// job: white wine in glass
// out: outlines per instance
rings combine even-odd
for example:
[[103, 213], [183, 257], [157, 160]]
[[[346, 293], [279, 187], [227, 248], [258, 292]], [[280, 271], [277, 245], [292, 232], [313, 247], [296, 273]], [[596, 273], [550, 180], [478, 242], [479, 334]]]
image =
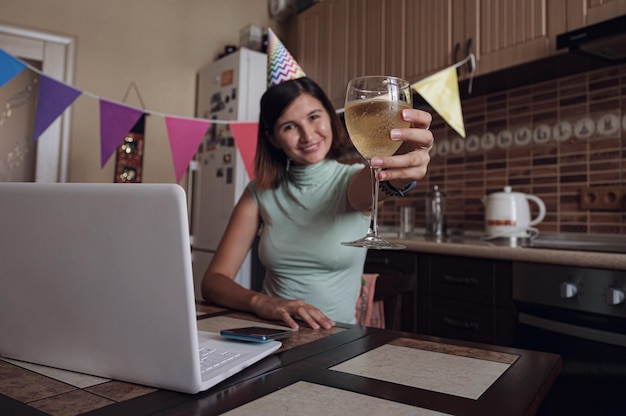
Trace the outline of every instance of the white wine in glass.
[[[402, 79], [388, 76], [366, 76], [356, 78], [350, 81], [348, 85], [345, 104], [345, 116], [346, 126], [352, 142], [359, 153], [370, 163], [371, 158], [376, 156], [381, 157], [393, 155], [401, 145], [402, 141], [395, 141], [390, 139], [390, 130], [397, 128], [407, 128], [411, 124], [402, 119], [401, 114], [403, 109], [412, 107], [410, 83]], [[405, 246], [389, 242], [381, 238], [378, 234], [378, 222], [377, 224], [379, 183], [378, 176], [379, 168], [374, 168], [370, 167], [372, 178], [372, 204], [370, 224], [366, 235], [358, 240], [341, 243], [347, 246], [372, 248], [377, 249], [405, 249]]]

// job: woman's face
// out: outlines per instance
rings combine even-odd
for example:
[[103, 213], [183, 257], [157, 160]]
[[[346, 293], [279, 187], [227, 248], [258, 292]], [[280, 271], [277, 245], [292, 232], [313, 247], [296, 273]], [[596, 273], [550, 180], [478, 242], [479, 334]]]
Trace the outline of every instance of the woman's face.
[[332, 142], [332, 131], [330, 117], [320, 101], [309, 94], [303, 93], [290, 104], [275, 124], [273, 137], [271, 139], [273, 144], [284, 151], [287, 156], [295, 165], [307, 165], [316, 163], [324, 159], [330, 150]]

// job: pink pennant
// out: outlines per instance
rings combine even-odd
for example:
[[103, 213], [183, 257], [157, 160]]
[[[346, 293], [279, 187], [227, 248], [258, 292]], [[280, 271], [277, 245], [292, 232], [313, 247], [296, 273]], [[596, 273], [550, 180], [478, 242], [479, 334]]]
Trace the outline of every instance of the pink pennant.
[[258, 122], [238, 123], [230, 123], [229, 126], [237, 147], [241, 155], [247, 172], [250, 179], [255, 178], [254, 167], [254, 159], [256, 151], [257, 142]]
[[137, 122], [144, 112], [135, 108], [102, 99], [100, 99], [100, 105], [101, 167], [103, 167], [119, 145]]
[[197, 151], [201, 143], [206, 132], [211, 124], [209, 120], [199, 119], [179, 118], [166, 115], [165, 120], [168, 133], [176, 178], [176, 182], [180, 182], [190, 162]]

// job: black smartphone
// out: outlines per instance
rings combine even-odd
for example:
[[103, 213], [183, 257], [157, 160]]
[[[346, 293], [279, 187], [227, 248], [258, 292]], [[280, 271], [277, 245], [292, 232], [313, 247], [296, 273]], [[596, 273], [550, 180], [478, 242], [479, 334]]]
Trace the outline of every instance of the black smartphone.
[[256, 327], [249, 327], [226, 329], [220, 331], [220, 335], [226, 338], [244, 341], [259, 342], [266, 342], [272, 340], [278, 340], [286, 338], [292, 335], [293, 331], [286, 329], [279, 329], [263, 327]]

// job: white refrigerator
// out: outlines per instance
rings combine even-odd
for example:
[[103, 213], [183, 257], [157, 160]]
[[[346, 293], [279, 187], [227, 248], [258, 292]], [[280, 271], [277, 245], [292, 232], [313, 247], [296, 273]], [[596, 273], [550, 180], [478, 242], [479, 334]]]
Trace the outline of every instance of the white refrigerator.
[[[197, 299], [201, 299], [200, 284], [203, 275], [216, 250], [234, 207], [250, 179], [248, 175], [227, 123], [220, 123], [227, 120], [248, 121], [258, 121], [259, 113], [259, 101], [266, 88], [266, 74], [267, 58], [266, 54], [243, 48], [234, 52], [201, 69], [197, 75], [197, 94], [196, 117], [214, 120], [190, 166], [188, 189], [189, 199], [191, 240], [195, 295]], [[251, 288], [251, 253], [249, 252], [236, 278], [237, 282], [247, 288]]]

